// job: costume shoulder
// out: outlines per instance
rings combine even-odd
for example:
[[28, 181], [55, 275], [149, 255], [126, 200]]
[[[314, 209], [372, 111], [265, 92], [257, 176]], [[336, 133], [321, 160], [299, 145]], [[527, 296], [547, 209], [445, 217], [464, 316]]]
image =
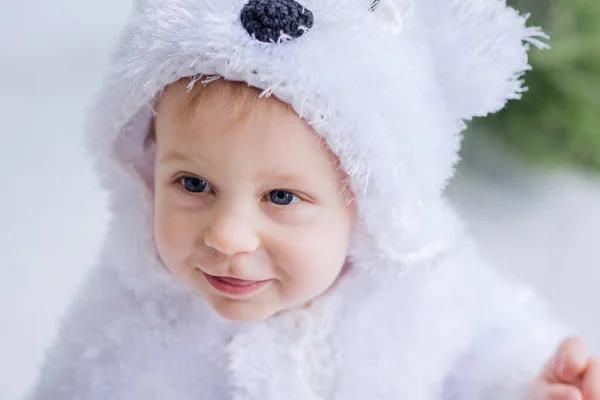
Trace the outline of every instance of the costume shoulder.
[[[140, 277], [140, 281], [146, 283], [138, 287], [115, 270], [131, 266], [116, 260], [112, 251], [105, 251], [99, 266], [90, 273], [62, 322], [56, 340], [49, 350], [39, 374], [38, 380], [27, 398], [31, 400], [82, 399], [88, 400], [127, 399], [196, 399], [201, 389], [205, 399], [224, 399], [215, 383], [222, 381], [218, 354], [226, 337], [222, 333], [224, 328], [194, 297], [175, 287], [168, 288], [170, 280], [161, 278], [158, 270], [151, 287], [148, 283], [152, 279]], [[152, 269], [148, 268], [147, 274], [152, 274]]]
[[[513, 282], [484, 260], [469, 237], [465, 237], [441, 260], [427, 269], [403, 276], [375, 281], [368, 278], [369, 274], [344, 281], [342, 328], [338, 329], [339, 368], [344, 371], [338, 384], [339, 398], [420, 399], [519, 399], [528, 388], [565, 334], [565, 329], [555, 320], [546, 306], [530, 288]], [[364, 385], [356, 384], [363, 379]]]
[[480, 297], [476, 300], [479, 305], [474, 318], [474, 335], [468, 346], [456, 361], [446, 383], [444, 399], [462, 399], [466, 400], [487, 399], [525, 399], [533, 383], [560, 344], [568, 335], [568, 328], [551, 311], [549, 306], [533, 288], [513, 281], [482, 261], [472, 274], [472, 284], [481, 286]]

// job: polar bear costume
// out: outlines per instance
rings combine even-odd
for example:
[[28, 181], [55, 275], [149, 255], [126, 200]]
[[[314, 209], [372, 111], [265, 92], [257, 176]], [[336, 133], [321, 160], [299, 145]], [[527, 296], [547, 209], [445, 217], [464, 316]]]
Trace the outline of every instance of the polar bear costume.
[[[500, 110], [508, 100], [520, 98], [529, 44], [543, 46], [544, 34], [500, 0], [190, 0], [137, 0], [120, 40], [104, 85], [89, 114], [88, 145], [102, 182], [109, 193], [112, 218], [100, 258], [71, 305], [30, 394], [31, 400], [184, 399], [213, 400], [295, 400], [318, 399], [353, 400], [430, 400], [521, 399], [566, 332], [532, 292], [508, 281], [485, 263], [443, 193], [457, 162], [462, 130], [469, 119]], [[146, 182], [151, 179], [154, 147], [144, 145], [153, 116], [153, 104], [166, 86], [182, 77], [214, 76], [245, 82], [287, 103], [327, 142], [348, 175], [357, 203], [358, 223], [348, 258], [349, 269], [332, 291], [304, 309], [291, 310], [261, 322], [242, 323], [223, 320], [212, 311], [202, 297], [174, 279], [158, 258], [153, 237], [153, 195]]]

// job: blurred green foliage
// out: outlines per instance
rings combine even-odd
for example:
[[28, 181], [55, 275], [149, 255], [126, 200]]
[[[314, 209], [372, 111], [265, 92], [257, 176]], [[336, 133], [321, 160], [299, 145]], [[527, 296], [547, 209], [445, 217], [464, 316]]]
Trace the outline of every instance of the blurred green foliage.
[[528, 25], [541, 26], [552, 38], [547, 42], [553, 47], [549, 50], [531, 49], [530, 62], [534, 70], [524, 75], [529, 91], [524, 93], [522, 100], [509, 102], [506, 108], [497, 114], [475, 121], [474, 125], [490, 136], [494, 143], [503, 145], [529, 162], [549, 167], [570, 165], [600, 172], [600, 0], [508, 0], [509, 4], [522, 12], [532, 13]]

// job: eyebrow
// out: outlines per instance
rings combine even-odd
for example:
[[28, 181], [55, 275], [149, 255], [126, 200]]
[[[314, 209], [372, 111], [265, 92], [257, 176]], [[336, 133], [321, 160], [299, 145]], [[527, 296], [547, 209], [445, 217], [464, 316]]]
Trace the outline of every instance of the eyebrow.
[[302, 174], [289, 173], [283, 172], [264, 172], [257, 175], [257, 178], [260, 179], [276, 181], [281, 182], [292, 183], [298, 185], [307, 185], [312, 183], [310, 179], [306, 176]]
[[157, 163], [168, 163], [187, 162], [191, 162], [210, 163], [206, 159], [197, 155], [193, 157], [188, 156], [183, 153], [176, 151], [169, 151], [161, 157], [157, 159]]

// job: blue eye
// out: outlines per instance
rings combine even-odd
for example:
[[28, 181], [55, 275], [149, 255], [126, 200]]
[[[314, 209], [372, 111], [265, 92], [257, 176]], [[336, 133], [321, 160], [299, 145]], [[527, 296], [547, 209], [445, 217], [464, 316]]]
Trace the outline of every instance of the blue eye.
[[280, 205], [289, 205], [300, 200], [297, 196], [290, 192], [283, 190], [274, 190], [269, 193], [270, 200], [275, 204]]
[[203, 180], [197, 177], [185, 176], [180, 179], [181, 183], [187, 191], [194, 193], [200, 193], [210, 191], [210, 186]]

